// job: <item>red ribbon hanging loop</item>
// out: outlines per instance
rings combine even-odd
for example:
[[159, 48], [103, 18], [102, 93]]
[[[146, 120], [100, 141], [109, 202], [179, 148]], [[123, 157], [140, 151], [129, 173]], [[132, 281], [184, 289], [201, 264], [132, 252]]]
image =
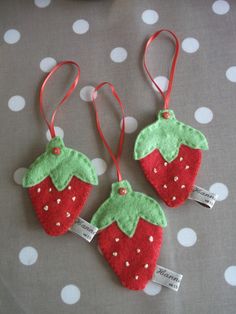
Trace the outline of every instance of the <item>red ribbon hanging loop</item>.
[[[161, 29], [152, 35], [148, 40], [145, 46], [144, 57], [143, 64], [146, 71], [150, 79], [154, 85], [158, 90], [162, 96], [164, 100], [164, 109], [168, 110], [169, 106], [170, 96], [173, 84], [174, 77], [176, 65], [179, 53], [179, 41], [175, 33], [167, 29]], [[148, 49], [151, 44], [162, 32], [166, 32], [172, 35], [175, 41], [175, 50], [172, 62], [168, 87], [166, 93], [164, 93], [160, 87], [155, 81], [147, 67], [147, 55]]]
[[[125, 126], [125, 119], [124, 106], [119, 97], [116, 91], [114, 86], [111, 83], [107, 82], [103, 82], [97, 86], [93, 91], [92, 96], [92, 101], [95, 112], [96, 118], [96, 123], [99, 134], [112, 159], [114, 163], [116, 168], [118, 181], [122, 181], [122, 177], [119, 164], [122, 152], [124, 140]], [[117, 154], [115, 155], [112, 150], [105, 138], [105, 137], [102, 131], [95, 100], [97, 96], [97, 92], [105, 85], [107, 85], [111, 89], [112, 93], [118, 102], [119, 105], [121, 110], [122, 116], [122, 120], [121, 131], [120, 133]]]
[[[72, 61], [63, 61], [59, 63], [48, 73], [48, 74], [43, 82], [43, 83], [40, 90], [39, 100], [40, 112], [47, 125], [50, 132], [52, 138], [56, 137], [55, 130], [55, 124], [54, 126], [55, 119], [57, 112], [59, 109], [65, 102], [70, 96], [75, 89], [79, 81], [80, 77], [80, 68], [78, 64], [76, 62]], [[67, 64], [75, 66], [77, 69], [77, 73], [75, 78], [67, 91], [65, 95], [62, 99], [58, 104], [52, 114], [51, 120], [49, 121], [48, 121], [44, 112], [43, 105], [44, 107], [43, 101], [43, 97], [46, 84], [55, 72], [64, 65], [69, 65]]]

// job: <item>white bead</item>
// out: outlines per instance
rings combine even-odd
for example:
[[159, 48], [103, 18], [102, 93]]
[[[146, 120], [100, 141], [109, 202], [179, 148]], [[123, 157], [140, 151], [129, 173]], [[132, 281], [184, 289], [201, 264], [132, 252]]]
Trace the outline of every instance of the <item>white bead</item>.
[[166, 184], [162, 187], [166, 189], [167, 189], [167, 185]]
[[48, 211], [48, 205], [45, 205], [43, 209], [46, 211]]
[[125, 263], [126, 268], [127, 267], [131, 266], [130, 265], [130, 264], [127, 260]]
[[156, 173], [157, 173], [157, 168], [153, 168], [153, 172]]
[[173, 201], [177, 199], [176, 198], [174, 195], [172, 198]]
[[71, 190], [71, 186], [68, 186], [68, 189]]
[[41, 188], [38, 188], [37, 191], [39, 194], [41, 192]]
[[184, 189], [185, 187], [185, 185], [181, 185], [181, 189]]
[[185, 169], [189, 169], [190, 168], [188, 164], [187, 166], [186, 164]]
[[153, 242], [154, 240], [153, 236], [150, 236], [149, 239], [150, 242]]
[[113, 252], [112, 254], [113, 256], [117, 256], [119, 254], [117, 252]]
[[147, 264], [145, 264], [144, 267], [146, 269], [150, 266]]
[[137, 274], [135, 277], [135, 280], [138, 280], [139, 278], [139, 276]]
[[179, 157], [181, 158], [178, 160], [183, 161], [183, 157]]
[[179, 176], [175, 176], [174, 179], [175, 182], [177, 182], [179, 178], [177, 177]]
[[72, 198], [72, 201], [75, 201], [76, 197], [74, 195]]
[[52, 190], [52, 188], [49, 188], [49, 192], [53, 191]]
[[120, 239], [119, 238], [115, 238], [115, 242], [119, 242]]
[[136, 251], [138, 253], [140, 253], [141, 251], [138, 247]]
[[57, 199], [57, 204], [60, 204], [61, 203], [61, 199]]
[[165, 161], [164, 166], [167, 166], [169, 164], [166, 162]]
[[68, 212], [66, 212], [66, 217], [70, 217], [71, 214]]
[[57, 221], [56, 226], [60, 226], [61, 225], [59, 221], [58, 223]]

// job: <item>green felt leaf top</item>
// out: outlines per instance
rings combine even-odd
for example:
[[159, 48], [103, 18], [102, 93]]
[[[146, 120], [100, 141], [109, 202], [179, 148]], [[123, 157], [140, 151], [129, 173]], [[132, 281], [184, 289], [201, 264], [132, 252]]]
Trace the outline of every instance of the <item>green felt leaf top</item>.
[[[136, 192], [133, 191], [128, 181], [124, 180], [123, 181], [112, 183], [112, 190], [110, 196], [99, 208], [93, 216], [91, 222], [94, 225], [99, 229], [103, 229], [107, 227], [116, 221], [119, 227], [127, 236], [132, 237], [134, 234], [140, 217], [152, 224], [157, 225], [164, 227], [167, 225], [167, 222], [163, 211], [158, 203], [152, 198], [142, 193]], [[119, 195], [119, 188], [125, 188], [127, 192], [125, 195]]]
[[[63, 140], [57, 136], [50, 141], [46, 148], [46, 151], [35, 160], [30, 166], [23, 179], [23, 187], [30, 187], [35, 185], [43, 181], [46, 177], [50, 176], [54, 185], [56, 189], [60, 191], [65, 189], [68, 184], [73, 176], [75, 176], [84, 182], [96, 185], [98, 184], [98, 180], [97, 175], [93, 166], [88, 158], [83, 154], [75, 150], [65, 147]], [[54, 154], [53, 151], [54, 148], [60, 148], [60, 154]]]
[[[141, 159], [152, 153], [153, 150], [158, 149], [163, 157], [167, 162], [171, 162], [178, 156], [180, 145], [182, 144], [190, 147], [190, 148], [206, 150], [208, 149], [208, 144], [206, 139], [204, 135], [199, 131], [177, 120], [172, 110], [161, 110], [158, 115], [158, 118], [156, 122], [143, 129], [139, 134], [136, 140], [134, 151], [134, 158], [137, 160]], [[163, 116], [163, 112], [165, 112], [168, 111], [171, 116], [166, 120]]]

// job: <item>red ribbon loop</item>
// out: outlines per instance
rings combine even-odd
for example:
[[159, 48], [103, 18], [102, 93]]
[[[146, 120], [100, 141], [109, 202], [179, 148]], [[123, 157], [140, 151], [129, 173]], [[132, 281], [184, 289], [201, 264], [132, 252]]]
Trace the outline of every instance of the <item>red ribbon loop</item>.
[[[96, 118], [96, 123], [99, 134], [112, 159], [114, 163], [116, 168], [118, 181], [122, 181], [122, 176], [120, 170], [120, 166], [119, 164], [122, 152], [124, 140], [125, 126], [125, 119], [124, 106], [119, 97], [116, 91], [114, 85], [108, 82], [103, 82], [100, 84], [93, 90], [92, 95], [92, 101], [95, 112]], [[107, 85], [111, 89], [112, 93], [118, 102], [119, 105], [121, 110], [122, 116], [122, 123], [117, 152], [116, 156], [113, 152], [111, 148], [106, 140], [101, 128], [101, 125], [99, 119], [98, 112], [96, 106], [95, 100], [97, 96], [97, 92], [105, 85]]]
[[[145, 46], [144, 57], [143, 63], [144, 67], [150, 79], [154, 85], [158, 90], [162, 96], [164, 100], [164, 109], [168, 110], [169, 106], [170, 96], [172, 88], [177, 60], [179, 53], [179, 41], [175, 33], [167, 29], [161, 29], [152, 35], [148, 40]], [[172, 35], [175, 41], [175, 51], [172, 62], [168, 87], [166, 92], [165, 94], [155, 81], [152, 76], [147, 66], [147, 52], [150, 45], [162, 32], [167, 32]]]
[[[80, 68], [78, 64], [76, 62], [72, 61], [63, 61], [59, 63], [48, 73], [48, 74], [43, 82], [43, 83], [40, 90], [39, 100], [40, 112], [47, 125], [50, 132], [52, 138], [56, 137], [55, 130], [55, 124], [54, 126], [55, 119], [57, 112], [59, 109], [65, 102], [70, 96], [75, 89], [79, 81], [80, 77]], [[64, 65], [66, 65], [67, 64], [74, 65], [77, 69], [77, 73], [75, 78], [67, 91], [65, 95], [62, 99], [58, 104], [52, 114], [52, 116], [50, 122], [47, 119], [43, 109], [44, 104], [43, 103], [43, 96], [46, 84], [54, 73], [60, 68]]]

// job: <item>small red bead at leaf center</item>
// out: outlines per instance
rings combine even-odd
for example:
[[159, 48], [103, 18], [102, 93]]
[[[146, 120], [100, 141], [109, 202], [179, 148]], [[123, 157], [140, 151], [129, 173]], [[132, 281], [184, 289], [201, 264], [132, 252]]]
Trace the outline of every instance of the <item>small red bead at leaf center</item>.
[[164, 111], [162, 115], [164, 119], [169, 119], [170, 118], [170, 114], [167, 110], [165, 113]]
[[118, 192], [121, 196], [122, 194], [122, 196], [127, 194], [127, 190], [124, 188], [119, 188]]
[[61, 149], [59, 147], [55, 147], [52, 149], [52, 153], [56, 155], [59, 155], [61, 153]]

